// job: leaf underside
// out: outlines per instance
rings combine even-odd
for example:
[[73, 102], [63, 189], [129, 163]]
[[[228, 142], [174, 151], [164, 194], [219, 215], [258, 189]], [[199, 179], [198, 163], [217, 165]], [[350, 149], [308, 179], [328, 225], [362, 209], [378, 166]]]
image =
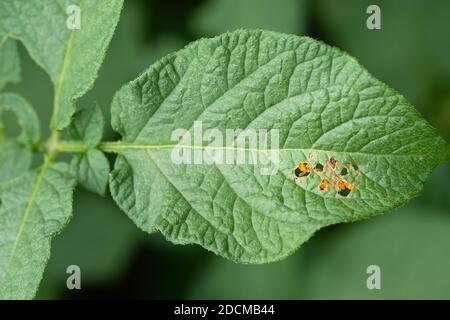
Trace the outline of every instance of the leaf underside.
[[75, 155], [71, 162], [71, 171], [77, 179], [80, 184], [88, 190], [99, 194], [103, 196], [105, 195], [108, 181], [110, 168], [109, 163], [105, 155], [100, 151], [94, 148], [101, 142], [104, 125], [104, 118], [100, 107], [96, 104], [92, 105], [94, 106], [82, 108], [75, 113], [73, 120], [69, 128], [69, 132], [72, 138], [78, 141], [82, 141], [87, 148], [85, 152]]
[[[11, 38], [20, 40], [24, 45], [34, 60], [48, 73], [55, 87], [55, 120], [54, 126], [59, 129], [65, 128], [69, 123], [71, 117], [75, 110], [74, 102], [91, 88], [95, 79], [119, 18], [123, 0], [56, 0], [52, 1], [32, 0], [23, 1], [13, 0], [1, 0], [0, 5], [0, 33], [5, 33]], [[73, 28], [74, 24], [70, 24], [75, 14], [67, 8], [76, 4], [80, 11], [80, 29]], [[68, 28], [68, 20], [71, 28]]]
[[[432, 170], [449, 156], [449, 147], [403, 97], [372, 76], [353, 58], [342, 51], [310, 38], [257, 30], [251, 31], [240, 30], [210, 39], [202, 39], [154, 64], [138, 78], [125, 86], [116, 94], [112, 107], [112, 125], [123, 137], [121, 155], [117, 158], [110, 182], [112, 196], [118, 204], [139, 227], [148, 232], [159, 231], [174, 243], [185, 244], [194, 243], [234, 261], [246, 263], [263, 263], [278, 260], [292, 253], [318, 229], [333, 224], [364, 219], [396, 208], [421, 191], [425, 180]], [[280, 169], [273, 175], [262, 175], [258, 165], [190, 164], [176, 164], [171, 161], [171, 149], [157, 146], [174, 145], [170, 134], [177, 128], [193, 129], [194, 121], [202, 121], [203, 129], [216, 128], [225, 134], [226, 129], [278, 129], [280, 133]], [[318, 163], [324, 164], [333, 157], [342, 164], [353, 163], [359, 165], [360, 175], [357, 188], [345, 197], [332, 188], [326, 193], [319, 189], [320, 175], [313, 174], [297, 182], [292, 171], [300, 162], [309, 162], [312, 154]]]
[[[21, 41], [31, 56], [49, 75], [54, 85], [54, 102], [51, 126], [53, 133], [68, 126], [75, 109], [74, 103], [92, 87], [119, 18], [123, 0], [53, 0], [49, 1], [33, 0], [2, 0], [0, 4], [0, 41], [6, 39], [9, 46], [9, 39]], [[72, 200], [72, 191], [75, 181], [71, 175], [69, 166], [61, 164], [52, 165], [53, 155], [47, 157], [43, 166], [36, 170], [24, 172], [31, 164], [31, 146], [36, 144], [39, 137], [34, 134], [34, 121], [24, 121], [22, 134], [16, 139], [0, 144], [1, 160], [0, 169], [11, 170], [0, 175], [0, 185], [0, 298], [32, 298], [36, 291], [49, 255], [51, 236], [61, 230], [71, 216]], [[3, 64], [0, 62], [0, 86], [7, 81], [15, 81], [14, 72], [18, 73], [18, 67], [8, 73], [3, 72]], [[84, 137], [89, 145], [98, 143], [99, 136], [96, 132], [93, 137]], [[28, 114], [16, 112], [19, 123]], [[75, 9], [79, 10], [80, 24], [78, 29], [75, 22], [78, 17]], [[20, 157], [16, 164], [8, 156]], [[0, 112], [2, 107], [3, 95], [0, 100]], [[23, 174], [17, 178], [9, 180], [19, 174]]]
[[105, 196], [109, 173], [110, 170], [109, 163], [105, 155], [100, 151], [96, 149], [85, 151], [87, 152], [74, 156], [71, 162], [71, 170], [74, 176], [77, 177], [77, 181], [88, 190], [92, 192]]
[[40, 171], [36, 170], [30, 171], [15, 179], [0, 184], [0, 299], [30, 299], [34, 297], [41, 279], [45, 266], [50, 255], [50, 239], [68, 223], [72, 213], [72, 191], [76, 182], [70, 175], [68, 165], [61, 163], [56, 163]]
[[71, 136], [74, 140], [80, 140], [84, 142], [87, 147], [91, 148], [97, 146], [101, 141], [104, 128], [104, 122], [105, 122], [101, 108], [98, 104], [94, 104], [94, 105], [87, 107], [80, 108], [75, 114], [69, 128], [69, 132]]

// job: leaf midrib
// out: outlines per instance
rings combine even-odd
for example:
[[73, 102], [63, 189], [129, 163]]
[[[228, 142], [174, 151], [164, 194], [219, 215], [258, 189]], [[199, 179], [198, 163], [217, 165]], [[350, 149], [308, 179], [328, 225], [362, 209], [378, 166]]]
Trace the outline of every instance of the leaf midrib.
[[328, 150], [312, 148], [280, 148], [276, 149], [274, 148], [270, 149], [260, 148], [247, 148], [228, 146], [212, 146], [204, 145], [206, 146], [179, 144], [144, 144], [120, 142], [104, 142], [99, 145], [99, 149], [105, 152], [121, 153], [128, 150], [157, 150], [172, 149], [176, 147], [186, 149], [221, 150], [230, 150], [243, 151], [267, 153], [276, 151], [279, 152], [304, 152], [302, 153], [313, 152], [330, 153], [354, 155], [364, 156], [397, 157], [423, 157], [423, 154], [397, 154], [393, 153], [387, 154], [365, 153], [354, 151], [344, 151]]
[[58, 81], [55, 87], [54, 106], [52, 117], [52, 121], [51, 126], [55, 129], [57, 126], [57, 120], [60, 108], [61, 103], [60, 101], [61, 97], [61, 93], [68, 65], [68, 62], [70, 58], [73, 46], [74, 32], [73, 28], [70, 33], [70, 36], [68, 41], [61, 71]]
[[35, 181], [34, 187], [32, 192], [29, 198], [26, 209], [23, 216], [21, 223], [19, 227], [11, 253], [10, 258], [5, 266], [5, 270], [3, 274], [2, 278], [0, 282], [0, 287], [4, 279], [6, 278], [15, 255], [19, 241], [22, 235], [28, 218], [31, 211], [45, 175], [52, 161], [52, 157], [48, 156], [45, 161], [41, 168], [40, 172]]
[[[54, 154], [48, 154], [36, 179], [32, 192], [30, 196], [16, 237], [14, 243], [11, 254], [5, 267], [5, 270], [0, 281], [0, 285], [7, 276], [16, 252], [18, 244], [22, 235], [30, 213], [32, 209], [44, 178], [47, 171], [54, 158]], [[67, 44], [62, 67], [61, 72], [56, 85], [55, 88], [53, 111], [51, 123], [52, 135], [54, 136], [58, 136], [57, 125], [57, 118], [59, 113], [61, 102], [60, 103], [62, 89], [70, 58], [72, 52], [74, 36], [74, 29], [72, 29], [70, 33], [69, 39]], [[8, 34], [2, 39], [1, 44], [2, 46], [8, 38], [13, 36]], [[80, 0], [80, 7], [83, 0]]]
[[[74, 38], [76, 29], [71, 29], [69, 39], [67, 44], [62, 67], [61, 72], [56, 85], [55, 86], [54, 104], [52, 117], [51, 124], [52, 129], [58, 129], [58, 116], [61, 104], [60, 100], [61, 98], [61, 93], [68, 67], [70, 58], [72, 53], [73, 47]], [[80, 0], [77, 6], [81, 7], [84, 0]]]

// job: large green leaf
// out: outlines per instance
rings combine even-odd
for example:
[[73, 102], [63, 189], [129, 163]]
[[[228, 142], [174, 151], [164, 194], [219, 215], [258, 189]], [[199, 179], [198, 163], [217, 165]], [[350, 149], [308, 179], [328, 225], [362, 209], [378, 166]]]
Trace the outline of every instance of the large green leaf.
[[[328, 225], [359, 220], [391, 210], [403, 204], [422, 190], [424, 181], [433, 169], [450, 156], [450, 147], [403, 97], [372, 76], [351, 57], [335, 48], [309, 38], [264, 31], [248, 31], [240, 30], [210, 39], [200, 40], [154, 64], [138, 78], [122, 88], [114, 98], [112, 109], [112, 125], [124, 137], [122, 142], [102, 146], [122, 153], [116, 161], [110, 183], [113, 198], [138, 226], [147, 232], [160, 231], [171, 241], [182, 244], [195, 243], [231, 260], [248, 263], [262, 263], [280, 259], [292, 253], [317, 230]], [[259, 164], [176, 164], [170, 156], [177, 142], [170, 139], [176, 129], [184, 128], [193, 133], [194, 121], [202, 121], [203, 129], [216, 128], [225, 136], [227, 129], [278, 129], [280, 140], [278, 170], [272, 175], [264, 175]], [[319, 191], [320, 175], [313, 173], [298, 184], [292, 171], [299, 163], [310, 161], [311, 155], [322, 164], [334, 157], [341, 163], [356, 163], [361, 171], [356, 188], [347, 196], [339, 195], [333, 187], [329, 192]], [[248, 144], [244, 147], [253, 155], [264, 156], [268, 151], [263, 148], [251, 148]], [[213, 152], [216, 145], [206, 147], [195, 143], [190, 149]], [[226, 148], [236, 151], [235, 144], [227, 143]]]
[[[34, 60], [47, 71], [54, 85], [55, 94], [53, 127], [61, 129], [67, 126], [74, 111], [74, 101], [91, 88], [93, 84], [120, 15], [123, 0], [44, 0], [31, 0], [27, 1], [9, 0], [2, 0], [0, 4], [0, 32], [2, 28], [10, 37], [22, 41]], [[81, 20], [80, 29], [68, 29], [67, 23], [74, 11], [68, 10], [71, 5], [79, 6]]]
[[50, 239], [68, 223], [72, 213], [72, 192], [75, 182], [69, 173], [68, 165], [60, 163], [50, 165], [47, 160], [40, 171], [33, 170], [17, 178], [0, 184], [0, 299], [29, 299], [34, 297], [50, 254]]

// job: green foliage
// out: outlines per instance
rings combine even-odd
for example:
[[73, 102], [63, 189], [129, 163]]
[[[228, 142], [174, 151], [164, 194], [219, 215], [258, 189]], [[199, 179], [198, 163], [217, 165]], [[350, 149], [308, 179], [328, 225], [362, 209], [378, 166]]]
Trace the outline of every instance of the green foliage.
[[82, 108], [78, 111], [76, 113], [70, 126], [69, 130], [71, 137], [75, 140], [80, 140], [84, 142], [86, 146], [90, 148], [95, 147], [101, 142], [102, 137], [105, 123], [101, 108], [96, 103], [92, 107], [88, 107]]
[[29, 299], [34, 297], [45, 267], [50, 255], [50, 239], [68, 223], [72, 213], [72, 192], [75, 182], [69, 173], [68, 165], [61, 163], [56, 163], [51, 165], [47, 162], [40, 171], [34, 170], [28, 172], [15, 179], [0, 184], [0, 227], [1, 233], [0, 240], [0, 299]]
[[100, 150], [92, 149], [74, 156], [71, 162], [71, 169], [80, 184], [88, 190], [101, 195], [105, 196], [109, 175], [109, 163], [104, 154]]
[[[55, 95], [54, 105], [53, 128], [62, 129], [69, 125], [71, 117], [75, 110], [74, 101], [87, 92], [92, 86], [119, 18], [123, 0], [100, 1], [68, 0], [54, 0], [50, 1], [34, 0], [27, 1], [9, 0], [0, 1], [0, 30], [4, 30], [12, 38], [20, 40], [33, 58], [49, 75], [54, 85]], [[81, 20], [80, 29], [70, 29], [66, 26], [69, 15], [66, 11], [69, 5], [79, 5]]]
[[78, 182], [88, 190], [104, 196], [106, 192], [106, 188], [108, 181], [110, 168], [109, 163], [106, 157], [101, 151], [94, 149], [101, 141], [104, 128], [104, 118], [101, 109], [96, 103], [93, 107], [83, 108], [76, 113], [70, 127], [69, 131], [72, 138], [83, 142], [87, 150], [73, 157], [71, 164], [71, 170], [77, 178]]
[[[152, 65], [144, 74], [121, 89], [115, 97], [112, 106], [112, 125], [124, 138], [114, 147], [122, 153], [117, 158], [110, 183], [113, 198], [138, 226], [148, 232], [159, 231], [176, 244], [196, 243], [231, 260], [247, 263], [263, 263], [281, 259], [294, 251], [317, 230], [328, 225], [359, 220], [394, 209], [419, 193], [426, 178], [435, 167], [449, 157], [449, 147], [403, 97], [373, 77], [352, 58], [337, 49], [311, 39], [265, 31], [245, 31], [241, 30], [210, 39], [200, 40]], [[262, 175], [257, 164], [233, 166], [218, 164], [177, 165], [171, 159], [172, 132], [178, 128], [187, 128], [192, 133], [194, 120], [203, 122], [203, 130], [216, 128], [224, 134], [228, 128], [279, 129], [281, 142], [279, 171], [273, 176]], [[317, 187], [320, 181], [309, 180], [302, 186], [294, 182], [292, 171], [298, 163], [306, 161], [311, 153], [322, 163], [334, 156], [343, 163], [356, 163], [362, 169], [362, 186], [345, 198], [331, 192], [323, 193]]]
[[[39, 121], [31, 108], [21, 97], [10, 94], [3, 94], [0, 98], [0, 113], [7, 109], [15, 113], [22, 128], [22, 133], [14, 140], [9, 140], [0, 145], [1, 157], [2, 162], [0, 180], [8, 180], [0, 185], [0, 224], [2, 231], [0, 238], [1, 243], [0, 266], [0, 298], [32, 298], [35, 294], [50, 253], [50, 240], [53, 235], [61, 230], [71, 216], [72, 192], [75, 182], [66, 164], [52, 164], [61, 148], [60, 130], [68, 126], [75, 109], [74, 102], [92, 86], [119, 17], [122, 6], [122, 0], [106, 1], [71, 1], [63, 0], [41, 1], [25, 1], [8, 0], [0, 2], [0, 31], [2, 43], [9, 38], [17, 39], [22, 42], [34, 60], [49, 74], [54, 86], [54, 98], [51, 128], [51, 137], [45, 144], [39, 141]], [[82, 184], [99, 192], [104, 193], [109, 165], [104, 155], [88, 150], [91, 145], [99, 142], [103, 128], [98, 128], [98, 114], [93, 113], [95, 127], [88, 121], [83, 121], [83, 114], [79, 116], [80, 120], [73, 125], [86, 143], [82, 149], [87, 152], [86, 158], [81, 157], [78, 163], [74, 159], [74, 166]], [[69, 5], [77, 5], [80, 10], [81, 23], [84, 27], [80, 29], [69, 29], [67, 23]], [[46, 152], [44, 164], [38, 169], [26, 171], [31, 164], [31, 149], [41, 150]], [[9, 73], [0, 73], [2, 83], [12, 81]], [[91, 165], [98, 170], [92, 179]], [[21, 157], [16, 161], [8, 156], [16, 156]], [[14, 59], [10, 63], [16, 63]]]
[[[102, 142], [105, 121], [99, 106], [80, 99], [93, 85], [119, 18], [123, 1], [65, 0], [0, 1], [0, 87], [19, 81], [21, 69], [16, 41], [22, 43], [32, 58], [49, 75], [55, 89], [49, 140], [41, 141], [38, 118], [30, 105], [19, 95], [8, 93], [0, 94], [0, 114], [13, 113], [22, 131], [15, 138], [7, 135], [0, 117], [0, 299], [34, 298], [50, 254], [50, 240], [66, 225], [72, 214], [72, 191], [76, 182], [95, 193], [105, 195], [110, 168], [104, 152], [119, 153], [110, 179], [111, 191], [115, 201], [140, 228], [148, 232], [160, 231], [167, 239], [180, 244], [194, 243], [231, 260], [244, 263], [263, 263], [278, 260], [290, 254], [318, 230], [328, 225], [365, 219], [396, 208], [420, 192], [427, 177], [436, 166], [450, 157], [450, 148], [403, 97], [372, 76], [351, 57], [339, 50], [309, 38], [258, 30], [250, 31], [241, 30], [197, 41], [155, 63], [137, 79], [124, 86], [115, 96], [111, 114], [113, 127], [122, 137], [122, 141]], [[232, 165], [213, 164], [175, 165], [170, 156], [176, 141], [171, 140], [172, 131], [179, 128], [192, 129], [194, 121], [202, 121], [204, 129], [217, 128], [223, 134], [228, 129], [279, 129], [281, 137], [279, 170], [272, 176], [262, 175], [260, 164]], [[191, 23], [191, 29], [200, 35], [215, 33], [242, 27], [261, 27], [292, 33], [305, 33], [308, 9], [315, 7], [304, 1], [285, 0], [275, 7], [271, 1], [238, 1], [210, 0], [201, 6]], [[67, 247], [76, 243], [84, 249], [92, 240], [92, 250], [80, 250], [72, 255], [94, 272], [87, 278], [99, 278], [118, 273], [139, 234], [110, 215], [111, 210], [92, 210], [80, 205], [84, 220], [62, 239], [56, 253], [67, 258]], [[121, 35], [120, 55], [112, 55], [110, 72], [104, 73], [102, 105], [108, 105], [113, 87], [136, 74], [145, 59], [147, 65], [169, 48], [180, 48], [180, 37], [168, 33], [157, 36], [150, 47], [136, 45], [143, 36], [144, 24]], [[362, 176], [355, 190], [345, 197], [332, 190], [326, 193], [319, 191], [317, 175], [296, 183], [292, 171], [301, 161], [325, 162], [333, 157], [344, 163], [358, 163]], [[241, 297], [255, 297], [254, 287], [262, 291], [267, 284], [275, 288], [273, 297], [299, 297], [296, 289], [285, 291], [298, 272], [295, 259], [269, 266], [246, 266], [237, 282], [254, 281]], [[68, 5], [78, 5], [81, 10], [81, 29], [70, 30], [66, 25]], [[49, 288], [63, 282], [65, 262], [59, 260], [50, 266]], [[210, 266], [209, 280], [213, 283], [218, 274], [234, 274], [236, 265], [220, 263]], [[314, 297], [311, 283], [327, 273], [325, 266], [317, 275], [301, 276], [302, 286]], [[330, 256], [338, 267], [347, 249], [345, 245]], [[75, 153], [69, 166], [56, 158], [64, 152]], [[267, 273], [283, 273], [285, 278], [262, 282]], [[29, 167], [40, 159], [32, 153], [44, 153], [44, 163], [35, 169]], [[212, 294], [199, 285], [193, 295], [199, 297]], [[435, 58], [434, 69], [444, 70], [447, 63]], [[106, 230], [99, 239], [93, 240], [100, 225]], [[211, 153], [209, 147], [195, 145], [191, 148]], [[267, 152], [261, 148], [250, 150], [258, 156]], [[136, 4], [131, 5], [138, 14], [146, 17]], [[72, 140], [64, 142], [64, 127]], [[106, 257], [103, 264], [95, 261], [102, 254]], [[218, 292], [217, 297], [228, 297], [229, 293]], [[300, 263], [302, 270], [308, 270], [308, 263]], [[92, 235], [79, 240], [86, 230]], [[431, 56], [443, 50], [430, 50]], [[334, 28], [338, 39], [340, 27]], [[404, 224], [393, 224], [397, 230]], [[324, 11], [320, 21], [330, 12]], [[97, 203], [108, 200], [97, 198]]]

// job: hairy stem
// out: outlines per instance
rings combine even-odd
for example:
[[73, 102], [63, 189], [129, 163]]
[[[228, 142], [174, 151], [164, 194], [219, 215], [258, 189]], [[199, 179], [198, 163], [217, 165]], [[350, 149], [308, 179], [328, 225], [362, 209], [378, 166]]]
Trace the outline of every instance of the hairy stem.
[[[62, 140], [57, 142], [56, 148], [58, 152], [75, 153], [79, 153], [87, 151], [89, 148], [87, 145], [80, 141], [68, 141]], [[122, 142], [116, 141], [118, 142], [103, 142], [96, 148], [102, 151], [108, 153], [121, 153], [124, 148], [121, 143]]]
[[[86, 144], [81, 141], [59, 140], [61, 141], [56, 141], [56, 145], [54, 147], [58, 152], [73, 153], [81, 153], [86, 151], [90, 148]], [[108, 153], [121, 153], [126, 147], [119, 141], [115, 141], [111, 142], [103, 142], [96, 148], [102, 151]], [[50, 150], [52, 144], [51, 139], [49, 141], [45, 142], [46, 150]]]
[[86, 151], [88, 148], [83, 142], [79, 141], [59, 141], [57, 145], [57, 149], [60, 153], [61, 152], [78, 153]]

